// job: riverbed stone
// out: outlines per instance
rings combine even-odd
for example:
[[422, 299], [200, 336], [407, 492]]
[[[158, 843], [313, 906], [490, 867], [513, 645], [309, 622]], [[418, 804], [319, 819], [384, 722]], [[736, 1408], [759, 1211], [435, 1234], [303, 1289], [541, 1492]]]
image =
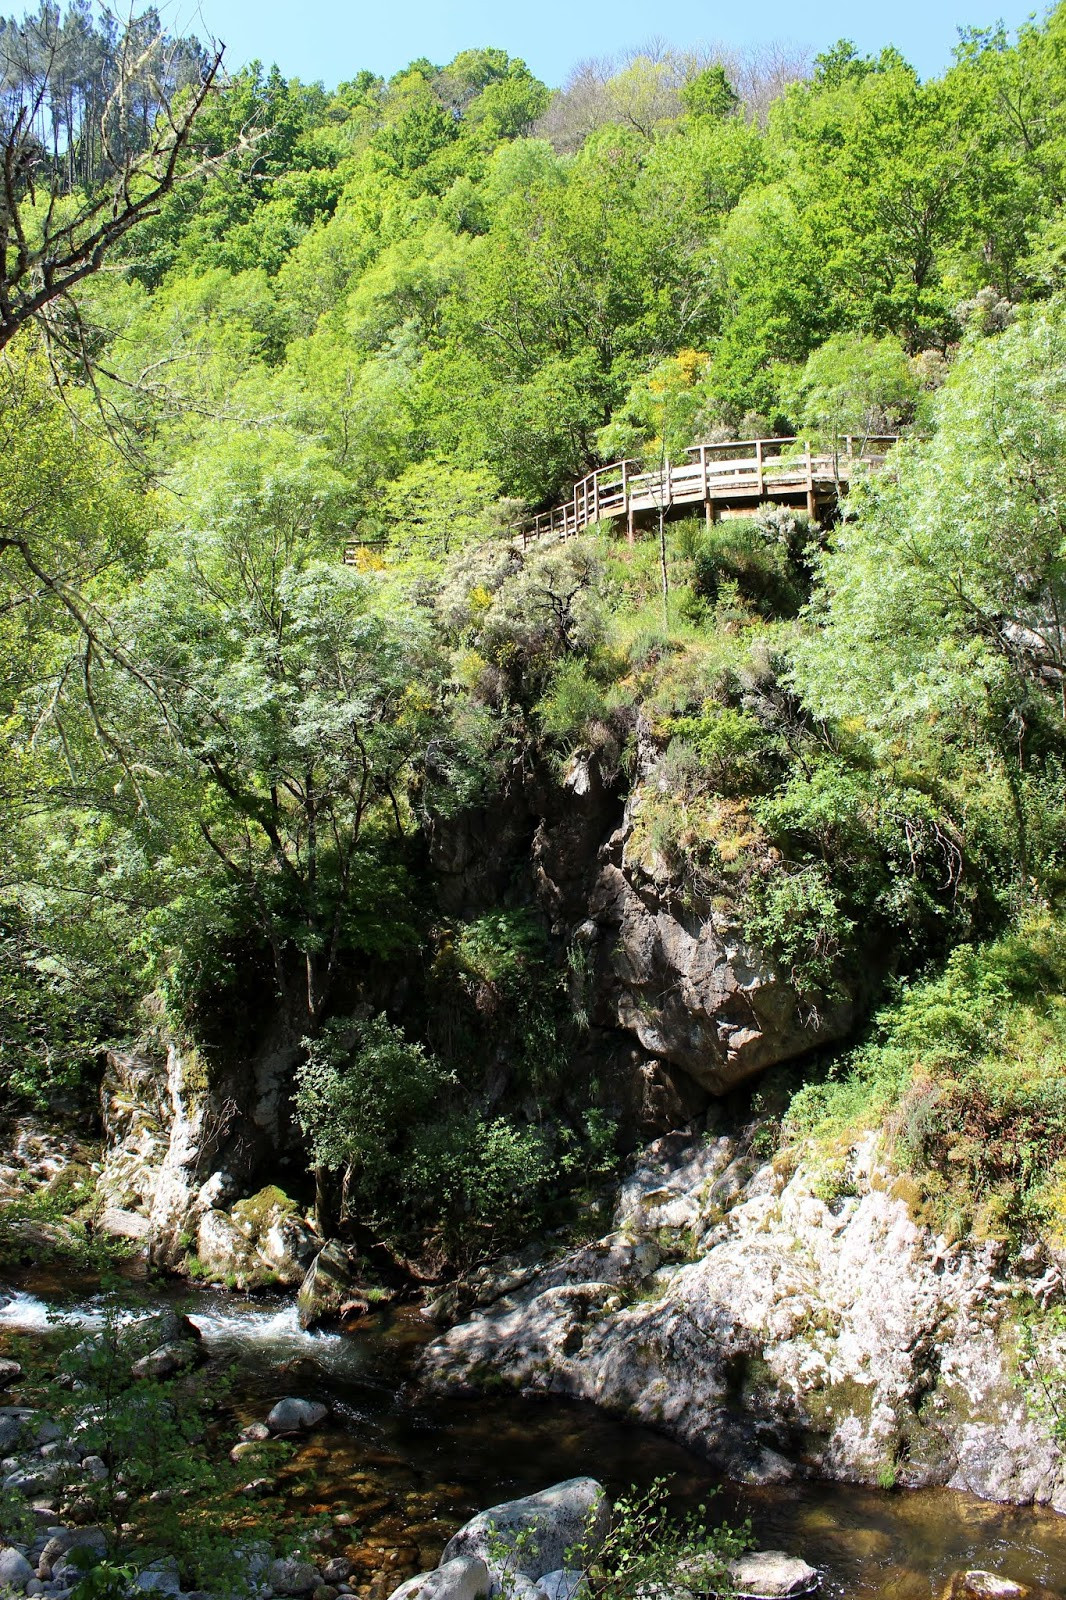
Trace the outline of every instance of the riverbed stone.
[[0, 1454], [7, 1452], [16, 1444], [23, 1430], [23, 1420], [16, 1416], [0, 1416]]
[[406, 1580], [393, 1591], [388, 1600], [479, 1600], [489, 1592], [491, 1578], [486, 1562], [476, 1555], [465, 1555], [443, 1560], [437, 1568]]
[[980, 1569], [972, 1569], [954, 1573], [943, 1591], [941, 1600], [1027, 1600], [1033, 1592], [1029, 1587], [998, 1574]]
[[536, 1587], [547, 1600], [588, 1600], [589, 1591], [584, 1572], [578, 1569], [562, 1568], [542, 1575], [537, 1579]]
[[326, 1318], [340, 1315], [341, 1308], [352, 1296], [357, 1283], [348, 1255], [343, 1246], [334, 1240], [324, 1246], [313, 1259], [300, 1285], [297, 1297], [298, 1314], [301, 1327], [308, 1328]]
[[182, 1593], [179, 1572], [173, 1567], [158, 1565], [145, 1570], [137, 1574], [133, 1581], [133, 1588], [144, 1593], [168, 1596]]
[[33, 1567], [22, 1552], [12, 1546], [0, 1547], [0, 1589], [6, 1587], [19, 1592], [24, 1592], [29, 1581], [35, 1576]]
[[820, 1584], [819, 1572], [803, 1560], [779, 1551], [749, 1552], [730, 1564], [730, 1573], [737, 1597], [748, 1597], [752, 1600], [788, 1600], [793, 1597], [811, 1594]]
[[266, 1582], [276, 1595], [290, 1597], [308, 1594], [321, 1584], [321, 1574], [313, 1565], [297, 1557], [291, 1556], [273, 1560], [266, 1569]]
[[3, 1480], [3, 1488], [25, 1496], [36, 1494], [45, 1488], [48, 1479], [42, 1463], [41, 1469], [19, 1468], [7, 1473]]
[[141, 1379], [166, 1380], [188, 1370], [203, 1359], [196, 1344], [191, 1341], [183, 1340], [161, 1345], [134, 1362], [130, 1370], [133, 1377]]
[[321, 1403], [294, 1397], [286, 1397], [276, 1403], [268, 1414], [266, 1424], [272, 1433], [296, 1433], [313, 1428], [328, 1415], [328, 1407]]
[[3, 1358], [0, 1362], [0, 1389], [7, 1388], [19, 1380], [23, 1374], [23, 1370], [19, 1362], [11, 1359]]
[[107, 1542], [103, 1529], [88, 1526], [80, 1528], [62, 1528], [52, 1533], [39, 1555], [37, 1569], [38, 1576], [47, 1580], [53, 1576], [53, 1569], [63, 1558], [76, 1549], [86, 1550], [101, 1558], [106, 1552]]
[[189, 1316], [175, 1310], [168, 1308], [152, 1314], [143, 1326], [149, 1330], [155, 1344], [162, 1345], [183, 1342], [199, 1345], [202, 1341], [202, 1335], [199, 1329]]
[[595, 1551], [603, 1542], [610, 1527], [610, 1506], [602, 1485], [590, 1477], [576, 1477], [556, 1484], [538, 1493], [500, 1504], [478, 1514], [460, 1529], [447, 1544], [441, 1559], [441, 1566], [459, 1556], [480, 1556], [496, 1581], [510, 1571], [535, 1581], [542, 1573], [561, 1570], [572, 1547], [585, 1543]]

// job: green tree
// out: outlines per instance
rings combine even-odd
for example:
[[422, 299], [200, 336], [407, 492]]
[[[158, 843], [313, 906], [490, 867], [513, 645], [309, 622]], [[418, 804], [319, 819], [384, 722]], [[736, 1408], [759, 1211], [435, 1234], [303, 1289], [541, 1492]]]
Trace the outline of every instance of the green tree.
[[838, 454], [848, 436], [857, 438], [860, 445], [867, 436], [897, 432], [912, 416], [920, 394], [920, 383], [897, 339], [835, 334], [814, 350], [796, 378], [792, 393], [798, 431], [812, 436]]
[[1021, 879], [1048, 868], [1029, 856], [1027, 807], [1045, 761], [1060, 759], [1066, 713], [1066, 559], [1057, 507], [1066, 488], [1066, 322], [1059, 307], [969, 347], [937, 398], [933, 439], [897, 448], [897, 469], [863, 485], [855, 518], [842, 523], [821, 568], [820, 625], [795, 647], [795, 681], [818, 714], [861, 719], [880, 748], [887, 751], [905, 731], [935, 730], [938, 740], [973, 740], [1000, 763], [1010, 785]]

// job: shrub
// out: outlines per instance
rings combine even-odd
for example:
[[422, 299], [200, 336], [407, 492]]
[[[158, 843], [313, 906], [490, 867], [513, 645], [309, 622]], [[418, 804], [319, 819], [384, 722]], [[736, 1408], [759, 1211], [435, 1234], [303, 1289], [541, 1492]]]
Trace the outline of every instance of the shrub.
[[765, 619], [796, 617], [809, 595], [809, 585], [798, 557], [794, 557], [785, 538], [778, 538], [775, 531], [768, 535], [766, 526], [747, 519], [732, 519], [709, 530], [697, 546], [693, 556], [693, 588], [696, 595], [713, 605], [744, 603]]
[[1066, 1235], [1066, 962], [1061, 921], [1042, 915], [989, 945], [956, 947], [939, 975], [904, 989], [895, 1003], [879, 1012], [870, 1040], [834, 1065], [825, 1080], [807, 1085], [794, 1097], [785, 1121], [789, 1137], [834, 1140], [865, 1127], [883, 1126], [896, 1165], [915, 1175], [931, 1221], [1000, 1234], [1035, 1225]]
[[799, 994], [808, 999], [833, 996], [840, 991], [840, 955], [850, 945], [856, 924], [845, 914], [826, 868], [811, 864], [792, 870], [772, 871], [755, 880], [750, 888], [744, 918], [745, 935], [785, 971]]

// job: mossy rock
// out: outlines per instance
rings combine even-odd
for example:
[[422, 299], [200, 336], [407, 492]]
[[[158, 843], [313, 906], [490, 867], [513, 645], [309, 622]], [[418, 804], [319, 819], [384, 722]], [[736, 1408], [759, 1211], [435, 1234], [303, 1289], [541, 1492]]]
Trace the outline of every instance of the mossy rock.
[[237, 1202], [231, 1207], [231, 1215], [240, 1228], [251, 1237], [257, 1237], [274, 1221], [283, 1216], [294, 1216], [298, 1209], [295, 1202], [276, 1185], [268, 1185], [253, 1195]]

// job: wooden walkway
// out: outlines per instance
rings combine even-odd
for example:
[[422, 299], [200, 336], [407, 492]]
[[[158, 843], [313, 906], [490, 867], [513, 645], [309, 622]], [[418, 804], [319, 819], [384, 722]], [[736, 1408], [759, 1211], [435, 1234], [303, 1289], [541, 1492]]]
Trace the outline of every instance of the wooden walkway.
[[838, 454], [813, 453], [809, 443], [792, 438], [757, 439], [691, 447], [686, 453], [689, 459], [683, 465], [666, 462], [661, 470], [645, 471], [627, 459], [599, 469], [575, 483], [571, 499], [549, 511], [533, 516], [522, 529], [523, 540], [547, 537], [568, 538], [601, 521], [625, 518], [631, 540], [638, 515], [663, 511], [673, 516], [680, 508], [703, 505], [708, 523], [722, 516], [745, 514], [766, 503], [803, 505], [813, 518], [826, 506], [836, 503], [857, 462], [874, 469], [880, 465], [897, 436], [846, 437]]

